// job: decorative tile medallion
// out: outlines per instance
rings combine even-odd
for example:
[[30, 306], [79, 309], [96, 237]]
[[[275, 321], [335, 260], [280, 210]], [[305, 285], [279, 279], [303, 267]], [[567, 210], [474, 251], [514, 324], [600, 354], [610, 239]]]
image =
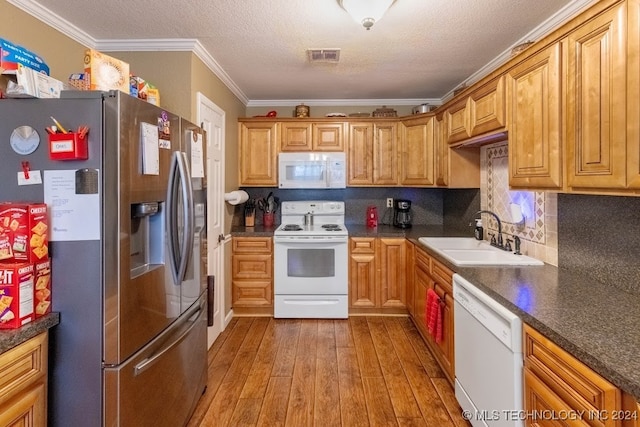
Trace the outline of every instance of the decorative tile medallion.
[[[545, 244], [545, 192], [513, 191], [509, 190], [508, 157], [507, 143], [500, 143], [482, 148], [482, 174], [486, 175], [486, 194], [482, 194], [482, 208], [496, 213], [501, 220], [503, 232], [518, 236], [522, 239], [541, 244]], [[512, 204], [519, 206], [525, 222], [515, 223], [512, 218]], [[497, 230], [497, 221], [490, 215], [483, 215], [483, 222], [489, 220], [484, 226], [493, 230]]]

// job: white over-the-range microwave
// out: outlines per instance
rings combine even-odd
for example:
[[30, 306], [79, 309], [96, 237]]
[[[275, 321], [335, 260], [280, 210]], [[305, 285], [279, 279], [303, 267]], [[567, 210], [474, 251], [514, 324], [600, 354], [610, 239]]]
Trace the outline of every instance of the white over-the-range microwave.
[[332, 188], [346, 188], [346, 160], [345, 153], [341, 152], [300, 152], [298, 153], [280, 153], [278, 158], [279, 168], [279, 188], [288, 189], [309, 189]]

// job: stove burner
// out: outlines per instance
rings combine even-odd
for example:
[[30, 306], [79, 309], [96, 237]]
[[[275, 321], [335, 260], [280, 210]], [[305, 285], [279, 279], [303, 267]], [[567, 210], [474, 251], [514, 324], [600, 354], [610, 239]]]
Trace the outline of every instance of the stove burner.
[[329, 231], [333, 231], [340, 230], [340, 225], [336, 224], [325, 224], [321, 226], [323, 227], [322, 228], [327, 230]]
[[302, 229], [303, 228], [299, 225], [295, 224], [287, 224], [283, 226], [283, 231], [301, 231]]

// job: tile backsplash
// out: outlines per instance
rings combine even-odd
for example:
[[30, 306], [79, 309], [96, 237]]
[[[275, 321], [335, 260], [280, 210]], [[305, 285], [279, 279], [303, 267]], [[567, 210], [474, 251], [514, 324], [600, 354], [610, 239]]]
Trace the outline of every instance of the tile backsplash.
[[[494, 212], [501, 220], [503, 235], [504, 239], [514, 236], [518, 236], [522, 243], [521, 249], [522, 253], [556, 266], [558, 265], [557, 210], [557, 195], [553, 193], [528, 191], [513, 191], [509, 189], [508, 156], [507, 141], [485, 146], [481, 150], [481, 209]], [[482, 214], [483, 226], [485, 230], [485, 239], [490, 240], [489, 233], [498, 234], [498, 224], [494, 217], [488, 214]], [[523, 221], [515, 221], [512, 212], [522, 212]]]

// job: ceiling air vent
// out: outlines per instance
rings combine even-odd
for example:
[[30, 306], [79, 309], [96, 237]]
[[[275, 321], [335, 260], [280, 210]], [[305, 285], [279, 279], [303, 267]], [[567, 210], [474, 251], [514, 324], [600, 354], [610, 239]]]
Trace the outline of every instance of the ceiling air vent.
[[327, 62], [336, 63], [339, 61], [340, 53], [340, 49], [307, 49], [308, 58], [310, 62]]

